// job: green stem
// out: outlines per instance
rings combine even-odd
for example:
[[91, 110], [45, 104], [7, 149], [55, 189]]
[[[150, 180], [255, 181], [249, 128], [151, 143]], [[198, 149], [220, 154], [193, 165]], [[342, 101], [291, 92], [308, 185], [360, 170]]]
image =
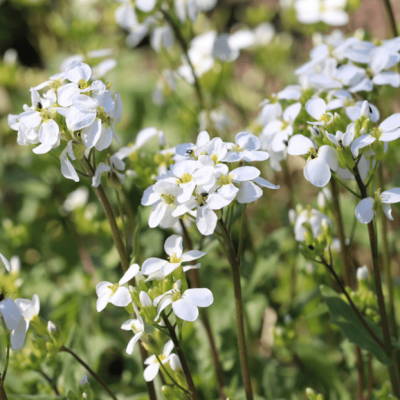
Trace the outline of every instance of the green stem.
[[222, 219], [218, 221], [218, 225], [221, 231], [224, 242], [223, 242], [229, 263], [231, 268], [234, 286], [237, 336], [239, 352], [241, 367], [242, 377], [245, 389], [247, 400], [253, 400], [254, 398], [251, 384], [251, 380], [246, 344], [244, 322], [243, 304], [242, 299], [240, 268], [240, 261], [237, 259], [233, 243], [225, 225]]
[[88, 370], [88, 371], [93, 377], [105, 390], [110, 396], [112, 399], [117, 400], [116, 396], [115, 396], [111, 390], [97, 374], [97, 373], [92, 370], [87, 363], [86, 363], [74, 352], [70, 349], [64, 346], [60, 347], [60, 351], [66, 352], [72, 355], [82, 366]]
[[8, 400], [5, 390], [2, 379], [1, 380], [1, 375], [0, 378], [0, 400]]
[[175, 380], [169, 373], [160, 359], [158, 355], [155, 355], [160, 365], [160, 366], [164, 372], [172, 382], [172, 383], [184, 392], [190, 395], [190, 392], [184, 388], [178, 383]]
[[333, 204], [333, 208], [334, 214], [337, 230], [338, 237], [340, 242], [342, 263], [343, 263], [343, 275], [345, 286], [353, 287], [352, 282], [351, 266], [349, 260], [346, 243], [343, 222], [342, 217], [339, 200], [339, 191], [335, 180], [331, 178], [331, 183]]
[[[223, 371], [218, 355], [217, 347], [214, 338], [211, 326], [206, 309], [200, 309], [200, 315], [205, 329], [210, 347], [212, 360], [216, 373], [218, 388], [219, 395], [222, 400], [226, 400], [225, 390], [224, 392], [225, 383]], [[193, 244], [184, 222], [180, 219], [180, 223], [182, 228], [184, 243], [185, 241], [185, 247], [189, 250], [193, 250]], [[201, 286], [200, 275], [198, 269], [192, 269], [190, 272], [191, 279], [191, 283], [193, 288], [200, 288]], [[191, 263], [193, 265], [197, 264], [194, 259]]]
[[244, 204], [243, 207], [241, 215], [240, 234], [239, 240], [239, 244], [237, 256], [237, 259], [241, 266], [243, 253], [244, 243], [245, 221], [246, 216], [245, 213], [247, 204]]
[[3, 384], [5, 381], [7, 372], [9, 363], [10, 353], [10, 346], [11, 348], [10, 341], [10, 334], [8, 334], [7, 337], [7, 344], [6, 359], [3, 374], [2, 373], [2, 378]]
[[129, 248], [128, 235], [125, 218], [124, 219], [124, 214], [122, 204], [120, 195], [118, 190], [114, 190], [116, 191], [117, 204], [118, 202], [119, 215], [123, 228], [123, 233], [125, 241], [125, 243], [126, 253], [129, 254]]
[[348, 186], [337, 177], [334, 175], [331, 176], [341, 185], [345, 188], [356, 197], [360, 199], [361, 199], [361, 196], [354, 191]]
[[176, 351], [182, 365], [182, 367], [186, 380], [190, 394], [192, 400], [198, 400], [198, 398], [196, 390], [190, 370], [184, 353], [180, 346], [179, 340], [176, 335], [175, 328], [171, 324], [168, 318], [163, 313], [163, 320], [167, 328], [168, 328], [169, 334], [173, 342]]
[[[386, 354], [391, 358], [392, 364], [388, 367], [393, 393], [396, 397], [400, 398], [400, 389], [394, 362], [394, 356], [392, 349], [390, 330], [388, 319], [386, 311], [384, 298], [382, 289], [381, 274], [379, 263], [379, 258], [376, 233], [373, 220], [368, 225], [368, 229], [371, 251], [373, 267], [374, 273], [373, 273], [378, 304], [381, 322]], [[353, 170], [357, 184], [358, 184], [362, 198], [364, 199], [368, 197], [367, 188], [364, 184], [358, 170], [356, 165]]]
[[390, 29], [391, 29], [391, 33], [394, 38], [399, 36], [398, 34], [396, 22], [395, 17], [392, 6], [391, 5], [390, 0], [383, 0], [384, 5], [389, 19]]
[[60, 393], [55, 382], [54, 383], [54, 379], [51, 379], [44, 371], [39, 369], [40, 370], [37, 370], [39, 374], [43, 376], [52, 388], [57, 396], [58, 395], [60, 394]]
[[[128, 270], [130, 264], [130, 260], [128, 255], [126, 252], [117, 223], [116, 222], [115, 215], [107, 196], [107, 195], [102, 185], [96, 188], [93, 188], [99, 200], [102, 205], [104, 210], [111, 229], [114, 242], [118, 252], [123, 270], [126, 271]], [[146, 382], [148, 393], [151, 400], [157, 400], [157, 398], [153, 382]], [[91, 178], [94, 176], [94, 171], [88, 160], [84, 157], [82, 164], [85, 168]], [[144, 367], [144, 362], [147, 357], [147, 353], [145, 349], [139, 345], [142, 362], [143, 369]]]

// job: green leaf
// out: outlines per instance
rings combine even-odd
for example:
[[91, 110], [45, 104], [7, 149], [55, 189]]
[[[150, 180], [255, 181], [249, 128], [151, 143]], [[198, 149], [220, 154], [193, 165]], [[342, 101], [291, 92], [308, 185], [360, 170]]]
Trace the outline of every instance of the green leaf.
[[70, 389], [67, 395], [67, 400], [77, 400], [76, 396]]
[[[349, 340], [374, 355], [382, 364], [387, 365], [391, 364], [390, 358], [386, 354], [365, 329], [358, 317], [350, 305], [343, 300], [334, 290], [323, 285], [321, 285], [320, 290], [331, 313], [332, 317], [332, 323], [338, 326]], [[373, 326], [369, 323], [371, 327], [379, 337], [378, 328]]]

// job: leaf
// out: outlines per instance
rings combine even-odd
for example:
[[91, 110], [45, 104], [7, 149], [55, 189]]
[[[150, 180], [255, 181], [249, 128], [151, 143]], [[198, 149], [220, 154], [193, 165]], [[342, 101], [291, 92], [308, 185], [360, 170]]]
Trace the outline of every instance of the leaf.
[[314, 310], [314, 311], [304, 317], [307, 319], [309, 319], [317, 317], [322, 315], [328, 312], [329, 310], [329, 309], [326, 303], [319, 303], [317, 307]]
[[[338, 326], [349, 340], [374, 355], [382, 364], [387, 365], [391, 364], [390, 358], [386, 354], [370, 335], [367, 331], [350, 305], [343, 300], [335, 291], [321, 284], [320, 289], [321, 293], [332, 315], [332, 323]], [[379, 338], [378, 328], [368, 323], [378, 336]]]

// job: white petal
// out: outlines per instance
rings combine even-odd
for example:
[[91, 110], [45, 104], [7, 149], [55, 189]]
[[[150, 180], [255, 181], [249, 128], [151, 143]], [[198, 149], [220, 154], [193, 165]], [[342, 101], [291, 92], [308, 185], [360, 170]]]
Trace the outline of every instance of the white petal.
[[387, 118], [380, 124], [380, 128], [381, 128], [385, 131], [390, 131], [400, 127], [400, 113], [395, 113]]
[[160, 193], [158, 193], [154, 192], [154, 185], [153, 185], [149, 187], [144, 191], [143, 196], [141, 200], [141, 204], [147, 206], [147, 205], [151, 205], [155, 203], [159, 200], [160, 200]]
[[382, 209], [385, 214], [389, 220], [394, 220], [393, 216], [392, 215], [392, 209], [390, 204], [384, 204], [386, 203], [382, 204]]
[[255, 179], [254, 182], [263, 187], [265, 187], [271, 189], [279, 189], [280, 187], [279, 185], [275, 185], [261, 177], [259, 177]]
[[92, 186], [94, 187], [98, 187], [101, 183], [101, 174], [105, 172], [109, 172], [111, 169], [111, 167], [103, 163], [100, 163], [97, 167], [94, 177], [92, 179]]
[[168, 340], [164, 346], [163, 351], [163, 355], [167, 357], [168, 356], [170, 355], [174, 347], [173, 341], [171, 340]]
[[96, 293], [98, 297], [100, 297], [107, 293], [111, 292], [112, 293], [110, 288], [109, 287], [114, 285], [110, 282], [106, 281], [103, 281], [96, 285]]
[[308, 161], [306, 166], [304, 168], [304, 175], [307, 180], [315, 186], [322, 187], [326, 185], [330, 180], [331, 176], [331, 172], [329, 167], [327, 163], [322, 159], [318, 157], [318, 158]]
[[2, 254], [0, 252], [0, 258], [5, 267], [8, 272], [10, 272], [12, 268], [10, 263], [6, 257]]
[[83, 143], [85, 144], [86, 148], [90, 149], [94, 146], [95, 146], [99, 139], [101, 135], [102, 131], [102, 124], [100, 119], [96, 118], [92, 124], [82, 129], [81, 135]]
[[327, 145], [322, 145], [318, 151], [318, 158], [321, 158], [327, 163], [331, 170], [336, 171], [339, 165], [339, 157], [336, 150], [333, 148]]
[[382, 192], [380, 196], [383, 203], [388, 203], [393, 204], [391, 203], [396, 203], [400, 202], [400, 188], [396, 187]]
[[263, 161], [267, 160], [269, 157], [269, 153], [265, 151], [244, 151], [240, 153], [239, 154], [241, 159], [244, 161], [248, 162]]
[[289, 141], [287, 150], [288, 154], [293, 155], [303, 155], [308, 153], [310, 148], [314, 148], [312, 141], [308, 138], [302, 135], [298, 134], [299, 135], [294, 135]]
[[372, 136], [368, 134], [361, 136], [354, 140], [351, 146], [351, 150], [354, 156], [354, 157], [358, 157], [359, 151], [361, 149], [368, 146], [373, 143], [376, 139]]
[[113, 131], [111, 127], [106, 127], [102, 123], [101, 128], [101, 134], [96, 144], [95, 143], [95, 148], [100, 151], [101, 151], [107, 148], [111, 145], [113, 137]]
[[38, 127], [42, 120], [40, 113], [36, 111], [30, 110], [20, 114], [18, 117], [19, 122], [20, 122], [24, 125], [29, 128], [34, 128]]
[[105, 293], [97, 299], [96, 306], [97, 311], [100, 312], [106, 307], [110, 300], [112, 295], [112, 291], [110, 289], [110, 291]]
[[235, 140], [237, 145], [238, 144], [242, 149], [251, 150], [259, 150], [260, 148], [260, 142], [258, 138], [254, 135], [248, 132], [241, 132], [237, 134]]
[[167, 276], [177, 269], [181, 264], [182, 263], [166, 263], [162, 268], [162, 270], [161, 271], [165, 278]]
[[286, 108], [283, 113], [283, 120], [292, 124], [297, 117], [301, 110], [301, 103], [294, 103]]
[[311, 99], [307, 101], [306, 105], [306, 109], [309, 114], [315, 119], [318, 121], [325, 113], [326, 111], [326, 104], [324, 100], [320, 98], [316, 98], [318, 99]]
[[158, 258], [149, 258], [143, 263], [142, 268], [142, 272], [143, 274], [148, 275], [161, 270], [168, 262], [168, 261]]
[[149, 12], [153, 10], [156, 4], [156, 0], [136, 0], [135, 4], [138, 9], [143, 12]]
[[396, 88], [400, 86], [400, 77], [399, 73], [392, 71], [386, 71], [374, 76], [373, 81], [374, 85], [391, 85], [391, 86]]
[[206, 236], [213, 234], [218, 220], [217, 216], [213, 210], [209, 206], [205, 205], [207, 206], [198, 207], [197, 211], [196, 222], [197, 227], [202, 234]]
[[364, 224], [367, 224], [371, 222], [374, 216], [373, 205], [374, 205], [374, 201], [371, 197], [367, 197], [369, 198], [362, 199], [357, 206], [355, 210], [355, 214], [358, 221]]
[[142, 336], [143, 332], [138, 332], [140, 333], [135, 334], [133, 338], [130, 340], [126, 349], [127, 354], [132, 354], [134, 349], [135, 345], [140, 338]]
[[219, 194], [217, 193], [213, 193], [208, 196], [207, 201], [207, 206], [209, 207], [213, 210], [218, 210], [229, 205], [230, 204], [232, 200], [231, 199], [227, 199]]
[[47, 120], [42, 123], [39, 130], [39, 136], [38, 136], [41, 143], [45, 145], [50, 145], [52, 146], [56, 144], [59, 138], [59, 127], [57, 123], [53, 120]]
[[183, 254], [181, 258], [182, 258], [182, 262], [188, 262], [199, 258], [205, 255], [206, 253], [201, 251], [195, 250], [191, 250], [186, 253]]
[[66, 154], [62, 154], [60, 157], [61, 169], [62, 174], [65, 178], [73, 180], [76, 182], [79, 182], [79, 177], [74, 167], [69, 159]]
[[152, 228], [156, 227], [161, 224], [163, 219], [164, 219], [168, 212], [169, 205], [164, 202], [161, 202], [155, 206], [150, 215], [148, 223], [149, 223], [149, 227]]
[[132, 302], [132, 297], [128, 289], [120, 286], [115, 293], [111, 296], [110, 301], [113, 305], [120, 307], [125, 307]]
[[173, 302], [172, 307], [175, 314], [175, 315], [183, 320], [187, 321], [192, 322], [196, 320], [199, 314], [198, 308], [194, 305], [188, 301], [187, 301], [182, 298], [177, 301]]
[[260, 188], [252, 182], [243, 182], [240, 186], [239, 191], [237, 197], [237, 201], [242, 204], [252, 203], [253, 202], [257, 200], [262, 196], [263, 192], [261, 188]]
[[88, 81], [90, 79], [91, 75], [91, 68], [87, 64], [79, 62], [73, 62], [67, 69], [65, 72], [65, 77], [72, 82], [78, 84], [80, 80]]
[[79, 111], [76, 107], [72, 106], [68, 110], [67, 116], [66, 117], [66, 121], [68, 129], [75, 131], [89, 126], [93, 123], [96, 118], [97, 112], [83, 112]]
[[17, 350], [21, 349], [25, 341], [26, 335], [29, 325], [29, 321], [28, 321], [23, 318], [21, 318], [21, 320], [17, 328], [11, 332], [11, 346], [13, 350]]
[[260, 170], [254, 167], [248, 166], [243, 166], [245, 167], [240, 167], [233, 170], [229, 175], [232, 176], [234, 182], [235, 181], [240, 182], [252, 180], [257, 178], [260, 174]]
[[160, 368], [160, 365], [157, 363], [153, 363], [146, 367], [146, 368], [144, 371], [144, 378], [146, 382], [149, 382], [154, 380], [158, 373]]
[[225, 198], [226, 200], [231, 201], [235, 198], [239, 190], [237, 187], [232, 184], [225, 184], [227, 185], [223, 185], [219, 190], [218, 188], [218, 194]]
[[0, 313], [2, 316], [4, 320], [6, 326], [9, 331], [11, 331], [17, 328], [19, 324], [21, 319], [21, 315], [19, 310], [18, 308], [12, 299], [8, 298], [5, 299], [1, 301], [0, 302]]
[[139, 271], [139, 265], [135, 263], [130, 266], [121, 279], [120, 278], [119, 284], [122, 285], [129, 282], [130, 280], [134, 278]]
[[80, 95], [81, 90], [79, 89], [75, 83], [70, 83], [60, 87], [57, 89], [58, 99], [58, 104], [62, 107], [68, 107], [72, 105], [73, 103], [73, 99]]
[[209, 289], [205, 288], [201, 288], [197, 289], [187, 289], [184, 293], [182, 297], [182, 299], [184, 299], [188, 301], [194, 305], [198, 307], [206, 307], [210, 306], [213, 302], [214, 300], [212, 292]]
[[[171, 303], [172, 305], [172, 300], [171, 295], [165, 297], [159, 302], [158, 307], [158, 313], [154, 321], [157, 321], [160, 317], [161, 314], [163, 310], [169, 306]], [[155, 303], [156, 299], [155, 299], [153, 304]]]

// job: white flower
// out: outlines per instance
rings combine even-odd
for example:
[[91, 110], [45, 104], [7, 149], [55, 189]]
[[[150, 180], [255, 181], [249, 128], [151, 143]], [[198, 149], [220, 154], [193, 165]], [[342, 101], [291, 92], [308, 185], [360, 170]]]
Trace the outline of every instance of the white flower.
[[187, 17], [191, 20], [189, 21], [195, 22], [197, 18], [197, 15], [199, 11], [196, 0], [174, 0], [174, 9], [176, 14], [181, 22], [185, 24]]
[[143, 334], [145, 329], [144, 322], [135, 306], [134, 307], [137, 319], [130, 319], [126, 321], [122, 324], [121, 329], [125, 330], [127, 331], [132, 330], [134, 334], [134, 337], [130, 340], [126, 349], [127, 354], [132, 354], [134, 349], [135, 345], [140, 338]]
[[287, 152], [292, 155], [298, 155], [311, 154], [304, 169], [304, 177], [315, 186], [322, 187], [326, 185], [331, 180], [331, 170], [336, 171], [339, 165], [339, 159], [336, 150], [329, 146], [324, 145], [319, 148], [308, 138], [302, 135], [294, 135], [289, 142]]
[[344, 11], [347, 1], [345, 0], [296, 0], [295, 7], [297, 18], [301, 23], [308, 24], [312, 24], [321, 21], [329, 25], [340, 26], [347, 24], [348, 20], [348, 14]]
[[263, 192], [260, 186], [265, 187], [271, 189], [279, 189], [280, 187], [279, 185], [275, 185], [261, 177], [257, 177], [257, 178], [251, 181], [246, 181], [241, 183], [237, 195], [237, 201], [242, 204], [251, 203], [257, 200], [262, 196]]
[[225, 162], [237, 162], [242, 160], [247, 162], [260, 161], [264, 161], [268, 159], [269, 155], [266, 151], [259, 151], [261, 146], [258, 138], [254, 135], [248, 132], [241, 132], [236, 135], [235, 140], [235, 145], [231, 144], [233, 145], [226, 155], [223, 160]]
[[[377, 205], [375, 200], [371, 197], [367, 197], [369, 198], [362, 199], [356, 207], [355, 214], [359, 222], [366, 224], [370, 223], [374, 217], [379, 205]], [[389, 204], [400, 202], [400, 188], [393, 188], [383, 192], [379, 196], [379, 202], [382, 203], [382, 209], [388, 219], [393, 220], [391, 205]]]
[[11, 344], [13, 350], [19, 350], [23, 345], [25, 341], [26, 334], [29, 327], [30, 321], [39, 314], [40, 308], [40, 302], [39, 298], [36, 293], [31, 300], [19, 298], [15, 300], [15, 304], [16, 304], [20, 312], [22, 317], [19, 324], [11, 333]]
[[[160, 367], [159, 361], [158, 361], [156, 356], [152, 355], [145, 360], [144, 364], [148, 366], [144, 369], [144, 379], [148, 382], [153, 381], [157, 375], [159, 371]], [[174, 347], [172, 340], [169, 340], [165, 345], [162, 354], [158, 357], [162, 363], [162, 364], [166, 364], [170, 360], [172, 351]]]
[[101, 175], [106, 172], [111, 175], [115, 175], [118, 180], [122, 183], [124, 182], [125, 176], [122, 172], [125, 168], [125, 162], [123, 162], [121, 158], [124, 157], [124, 153], [117, 152], [109, 158], [109, 162], [110, 166], [103, 163], [100, 163], [97, 167], [95, 174], [92, 179], [92, 187], [98, 187], [101, 183]]
[[320, 98], [312, 99], [307, 101], [306, 106], [307, 111], [313, 118], [317, 120], [317, 122], [307, 122], [312, 125], [322, 126], [327, 125], [331, 123], [333, 119], [333, 115], [331, 113], [327, 113], [327, 106], [324, 100]]
[[177, 155], [185, 159], [189, 159], [197, 154], [200, 154], [199, 149], [203, 148], [206, 144], [210, 142], [210, 138], [208, 132], [204, 131], [203, 131], [198, 134], [196, 144], [188, 143], [181, 144], [176, 147], [176, 155]]
[[187, 289], [182, 295], [180, 290], [181, 286], [181, 281], [179, 280], [174, 284], [174, 288], [167, 292], [155, 298], [153, 302], [153, 305], [158, 308], [158, 313], [155, 319], [156, 322], [160, 317], [162, 311], [170, 305], [172, 305], [172, 309], [175, 315], [181, 319], [187, 321], [192, 322], [196, 320], [199, 314], [198, 307], [209, 307], [213, 302], [213, 296], [210, 290], [205, 288], [195, 289]]
[[165, 277], [171, 273], [183, 263], [192, 261], [197, 259], [205, 255], [206, 253], [196, 250], [191, 250], [183, 254], [182, 237], [178, 235], [173, 235], [168, 237], [165, 243], [164, 248], [169, 257], [168, 256], [169, 261], [157, 258], [150, 258], [145, 261], [142, 266], [142, 273], [146, 275], [154, 274], [160, 270]]
[[385, 119], [378, 127], [379, 128], [375, 128], [368, 134], [363, 135], [354, 140], [351, 146], [351, 150], [354, 156], [357, 157], [359, 153], [359, 150], [370, 145], [378, 139], [379, 141], [386, 142], [392, 141], [398, 139], [400, 136], [400, 113], [396, 113]]
[[65, 178], [73, 180], [77, 183], [79, 181], [79, 177], [74, 167], [69, 159], [76, 160], [73, 150], [72, 140], [68, 142], [68, 143], [64, 150], [62, 152], [59, 158], [60, 160], [61, 166], [61, 170], [62, 174]]
[[83, 375], [79, 384], [81, 387], [85, 386], [88, 382], [88, 380], [87, 375]]
[[306, 222], [310, 225], [312, 233], [314, 238], [318, 238], [318, 235], [322, 233], [322, 224], [325, 223], [332, 226], [331, 220], [324, 214], [317, 210], [312, 208], [301, 211], [297, 217], [294, 228], [295, 235], [295, 239], [300, 242], [305, 242], [305, 233], [307, 232], [307, 228], [303, 226]]
[[125, 307], [132, 302], [132, 298], [129, 291], [126, 287], [120, 286], [128, 282], [135, 277], [135, 276], [139, 271], [139, 266], [136, 264], [132, 264], [125, 273], [118, 283], [114, 284], [110, 282], [106, 281], [100, 282], [96, 287], [96, 291], [98, 298], [96, 306], [98, 312], [102, 311], [107, 305], [110, 301], [114, 305], [120, 307]]
[[339, 147], [350, 147], [354, 139], [355, 133], [355, 125], [356, 124], [352, 123], [348, 125], [345, 133], [341, 132], [342, 131], [337, 131], [335, 135], [328, 133], [326, 135], [329, 140], [334, 144]]
[[[286, 149], [286, 144], [285, 144], [293, 133], [293, 124], [299, 113], [301, 109], [301, 103], [294, 103], [286, 108], [283, 113], [276, 115], [277, 118], [272, 120], [263, 128], [262, 135], [265, 136], [273, 136], [271, 143], [271, 147], [274, 152], [278, 152], [282, 151]], [[282, 112], [282, 109], [279, 110]]]

